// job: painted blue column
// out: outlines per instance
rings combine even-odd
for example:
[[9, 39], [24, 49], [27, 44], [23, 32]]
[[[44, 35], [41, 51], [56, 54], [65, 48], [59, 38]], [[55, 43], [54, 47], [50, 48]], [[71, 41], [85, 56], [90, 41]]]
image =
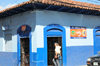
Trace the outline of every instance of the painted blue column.
[[67, 66], [67, 57], [66, 44], [66, 34], [64, 33], [66, 33], [64, 29], [63, 30], [63, 35], [62, 42], [63, 52], [62, 50], [63, 54], [63, 58], [64, 56], [63, 61], [63, 66]]
[[20, 51], [20, 37], [21, 36], [17, 35], [17, 54], [18, 62], [18, 66], [20, 66], [21, 62], [20, 56], [21, 58]]
[[47, 33], [48, 32], [44, 31], [44, 66], [47, 66], [47, 61], [48, 63], [47, 58], [48, 60], [47, 55]]

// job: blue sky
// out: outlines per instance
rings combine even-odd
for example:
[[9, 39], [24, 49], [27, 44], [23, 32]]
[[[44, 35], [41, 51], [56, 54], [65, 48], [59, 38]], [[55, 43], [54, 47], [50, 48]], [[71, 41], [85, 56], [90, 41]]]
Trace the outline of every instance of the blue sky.
[[4, 9], [17, 4], [20, 3], [27, 1], [29, 0], [0, 0], [0, 10]]
[[[12, 6], [23, 2], [27, 1], [29, 0], [0, 0], [0, 10], [3, 10], [4, 9]], [[86, 2], [96, 4], [100, 5], [100, 1], [98, 0], [74, 0], [77, 1]]]
[[86, 2], [94, 4], [100, 5], [100, 0], [74, 0], [77, 1]]

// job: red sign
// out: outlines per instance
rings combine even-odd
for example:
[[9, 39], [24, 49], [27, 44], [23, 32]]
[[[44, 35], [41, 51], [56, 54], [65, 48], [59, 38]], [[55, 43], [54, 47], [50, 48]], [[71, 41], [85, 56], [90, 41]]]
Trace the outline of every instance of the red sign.
[[87, 36], [87, 32], [86, 28], [80, 27], [71, 27], [70, 32], [70, 36], [72, 39], [75, 38], [86, 38]]

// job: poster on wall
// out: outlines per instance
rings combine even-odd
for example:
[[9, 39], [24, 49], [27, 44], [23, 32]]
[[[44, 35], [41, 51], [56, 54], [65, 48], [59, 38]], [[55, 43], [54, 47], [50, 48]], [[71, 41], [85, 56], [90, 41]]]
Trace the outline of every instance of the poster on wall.
[[70, 38], [73, 39], [86, 39], [87, 37], [87, 32], [86, 27], [74, 26], [70, 26]]

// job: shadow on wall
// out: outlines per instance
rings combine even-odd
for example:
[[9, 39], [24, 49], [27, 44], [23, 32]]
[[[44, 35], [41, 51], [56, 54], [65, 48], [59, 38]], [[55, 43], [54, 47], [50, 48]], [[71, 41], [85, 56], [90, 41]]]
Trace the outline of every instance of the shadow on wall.
[[[23, 13], [15, 15], [5, 18], [2, 19], [2, 23], [4, 23], [2, 25], [7, 23], [9, 25], [9, 29], [8, 30], [4, 30], [3, 32], [1, 25], [0, 28], [0, 33], [1, 31], [0, 36], [0, 38], [4, 38], [5, 40], [5, 45], [6, 43], [5, 49], [6, 47], [5, 52], [0, 52], [0, 66], [17, 66], [18, 63], [17, 54], [16, 50], [12, 49], [15, 48], [15, 44], [17, 44], [16, 42], [14, 45], [14, 40], [17, 40], [17, 38], [13, 36], [17, 36], [17, 30], [20, 26], [25, 25], [29, 25], [31, 27], [32, 31], [33, 32], [34, 32], [36, 25], [36, 17], [35, 16], [37, 15], [34, 15], [28, 12], [24, 12], [26, 13]], [[1, 45], [0, 47], [2, 47]]]
[[[37, 19], [35, 14], [35, 16], [31, 14], [27, 13], [28, 14], [24, 13], [22, 13], [27, 15], [21, 15], [23, 16], [18, 15], [14, 15], [14, 16], [8, 18], [8, 19], [10, 18], [12, 22], [11, 21], [11, 25], [9, 22], [11, 28], [12, 29], [8, 31], [4, 31], [4, 34], [6, 42], [9, 41], [13, 40], [12, 39], [12, 36], [17, 35], [17, 30], [20, 26], [24, 24], [28, 25], [32, 28], [32, 32], [34, 32], [36, 25], [45, 26], [49, 25], [50, 24], [59, 24], [59, 25], [68, 27], [73, 26], [83, 26], [89, 29], [91, 29], [95, 28], [95, 27], [100, 25], [100, 18], [96, 16], [84, 15], [78, 14], [66, 13], [60, 12], [48, 11], [44, 12], [46, 11], [42, 12], [37, 12]], [[67, 65], [73, 64], [69, 62], [76, 62], [76, 63], [80, 62], [80, 60], [84, 59], [82, 60], [85, 60], [80, 63], [79, 64], [79, 65], [84, 64], [85, 64], [85, 62], [88, 56], [92, 55], [93, 54], [93, 50], [90, 50], [94, 48], [92, 47], [84, 47], [86, 48], [82, 47], [77, 47], [79, 48], [75, 47], [69, 47], [68, 49], [67, 47], [67, 51], [66, 49], [68, 56], [67, 54], [67, 59], [69, 64]], [[1, 63], [5, 64], [4, 61], [9, 61], [9, 59], [11, 60], [8, 56], [5, 55], [3, 56], [0, 57], [0, 60], [1, 58], [0, 63], [3, 62]], [[13, 55], [15, 54], [9, 55], [9, 53], [7, 54], [13, 58], [13, 56], [15, 56], [17, 57], [16, 55], [18, 54]], [[1, 35], [0, 33], [0, 37], [3, 37], [2, 33]], [[79, 60], [75, 60], [78, 58], [79, 58]], [[37, 51], [40, 52], [41, 52], [41, 50]], [[30, 23], [28, 22], [32, 22], [32, 24]], [[79, 54], [80, 52], [81, 54], [80, 56]], [[77, 55], [77, 57], [73, 57], [75, 56]], [[83, 52], [85, 53], [83, 54], [82, 54]], [[0, 55], [4, 55], [2, 54], [0, 54]], [[16, 58], [14, 57], [15, 59], [16, 61]], [[9, 64], [11, 62], [10, 60]], [[87, 48], [86, 50], [84, 49]], [[13, 24], [15, 25], [12, 25]], [[15, 28], [12, 28], [13, 27]], [[88, 50], [90, 51], [87, 51]]]
[[[4, 18], [0, 21], [2, 21], [2, 25], [8, 25], [8, 29], [6, 30], [2, 30], [2, 26], [0, 29], [1, 32], [0, 37], [3, 37], [5, 40], [5, 42], [11, 41], [13, 38], [11, 37], [17, 35], [17, 30], [20, 26], [24, 25], [28, 25], [32, 28], [32, 32], [34, 32], [36, 25], [36, 16], [35, 12], [32, 12], [32, 14], [29, 10], [29, 12], [25, 12], [11, 16]], [[19, 16], [20, 16], [20, 17], [19, 18]], [[5, 27], [6, 29], [6, 26]]]
[[4, 31], [4, 36], [5, 42], [12, 40], [12, 33], [10, 32], [11, 33], [7, 33], [10, 31]]

